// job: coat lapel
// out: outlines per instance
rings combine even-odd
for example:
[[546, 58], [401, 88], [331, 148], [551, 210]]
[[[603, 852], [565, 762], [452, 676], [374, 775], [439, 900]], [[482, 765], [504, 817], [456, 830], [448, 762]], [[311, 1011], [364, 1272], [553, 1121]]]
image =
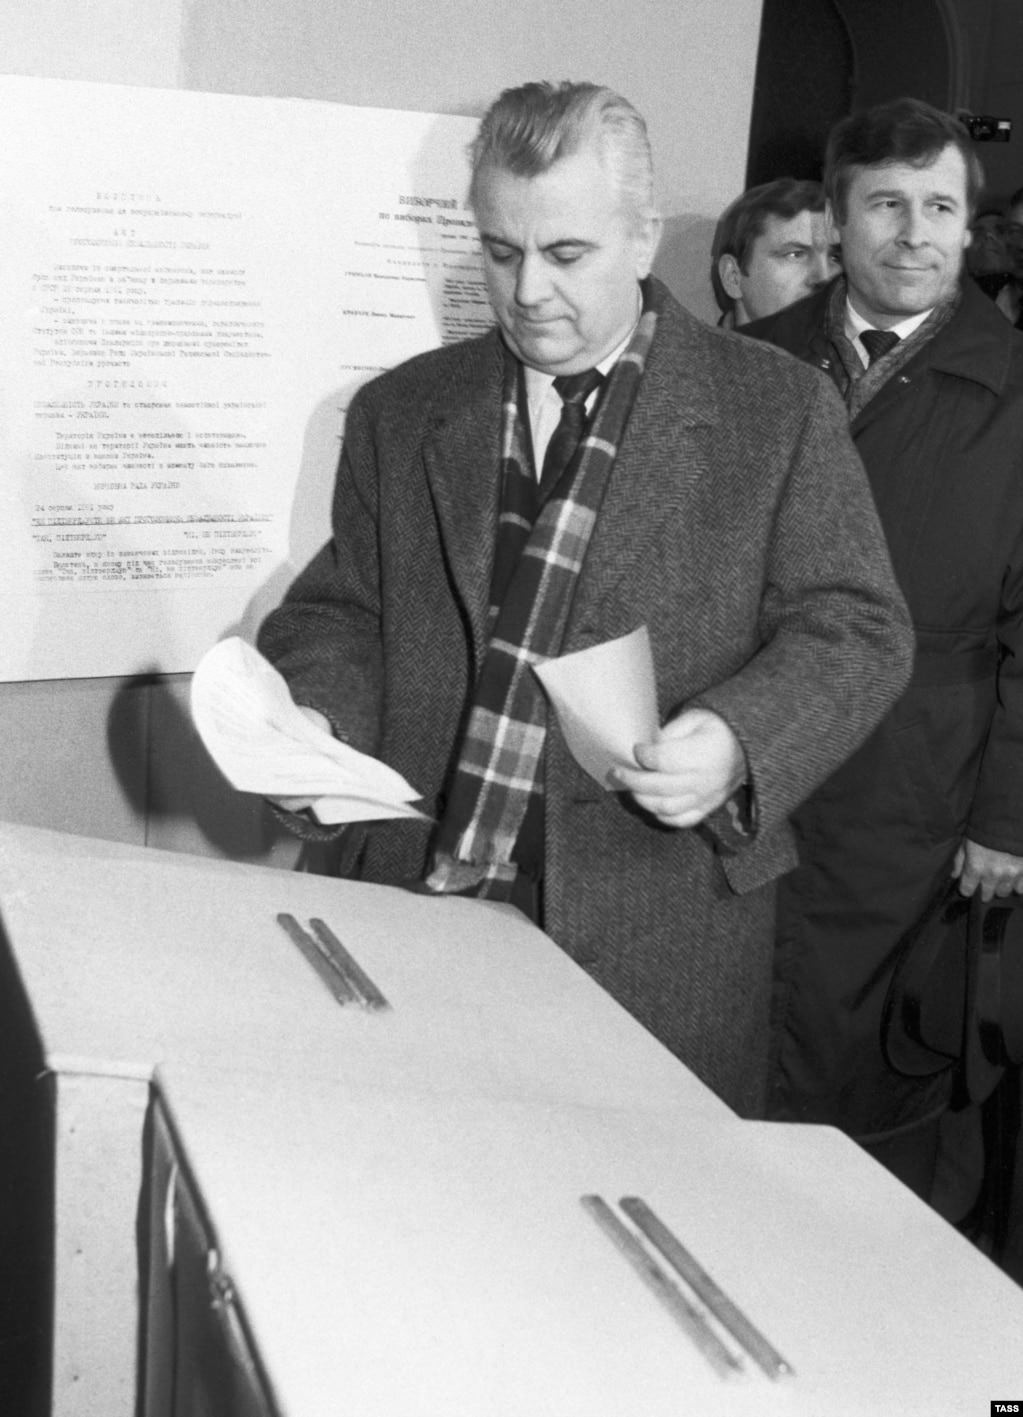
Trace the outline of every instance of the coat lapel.
[[423, 459], [437, 515], [447, 564], [456, 590], [471, 623], [477, 664], [485, 651], [489, 592], [496, 535], [501, 416], [500, 407], [503, 361], [499, 337], [495, 334], [466, 347], [467, 358], [447, 385], [438, 391], [423, 447]]
[[[694, 483], [710, 475], [710, 435], [721, 417], [714, 385], [705, 377], [689, 326], [693, 319], [670, 301], [659, 317], [658, 328], [642, 383], [609, 482], [581, 575], [567, 632], [573, 645], [622, 633], [634, 625], [617, 626], [614, 613], [607, 613], [612, 600], [643, 603], [658, 585], [663, 587], [665, 541], [675, 544], [687, 534], [686, 513]], [[629, 586], [628, 598], [620, 595], [623, 584]]]
[[[642, 384], [613, 468], [574, 599], [564, 648], [622, 633], [635, 625], [618, 625], [616, 617], [632, 603], [643, 604], [663, 583], [663, 546], [689, 534], [686, 515], [695, 483], [711, 475], [713, 430], [723, 417], [714, 385], [704, 374], [699, 339], [707, 333], [669, 297], [662, 312]], [[466, 348], [468, 357], [437, 392], [423, 447], [423, 458], [453, 584], [472, 628], [477, 667], [485, 653], [490, 584], [497, 525], [503, 355], [497, 334]]]

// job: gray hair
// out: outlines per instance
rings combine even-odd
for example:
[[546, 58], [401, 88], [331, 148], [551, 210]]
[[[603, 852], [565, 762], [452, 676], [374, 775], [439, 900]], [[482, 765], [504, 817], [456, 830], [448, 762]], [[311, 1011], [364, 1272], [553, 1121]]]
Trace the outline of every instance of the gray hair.
[[541, 80], [503, 91], [481, 119], [479, 130], [469, 147], [471, 174], [468, 203], [475, 210], [479, 177], [484, 168], [493, 167], [527, 178], [547, 172], [558, 159], [577, 153], [591, 142], [599, 145], [601, 156], [611, 173], [623, 205], [640, 220], [654, 215], [653, 164], [645, 120], [625, 98], [608, 88], [589, 83], [562, 82], [556, 85]]

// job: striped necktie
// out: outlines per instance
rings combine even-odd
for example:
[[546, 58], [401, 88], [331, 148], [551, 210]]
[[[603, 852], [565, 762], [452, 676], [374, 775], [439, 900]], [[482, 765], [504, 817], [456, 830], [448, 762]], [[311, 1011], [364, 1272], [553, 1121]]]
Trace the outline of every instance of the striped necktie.
[[859, 337], [868, 355], [870, 366], [890, 351], [899, 341], [900, 337], [893, 330], [867, 329], [862, 331]]
[[581, 439], [586, 422], [586, 400], [602, 381], [603, 375], [594, 368], [574, 374], [556, 377], [552, 383], [562, 400], [561, 418], [552, 436], [545, 455], [539, 489], [541, 504], [550, 495], [572, 458]]

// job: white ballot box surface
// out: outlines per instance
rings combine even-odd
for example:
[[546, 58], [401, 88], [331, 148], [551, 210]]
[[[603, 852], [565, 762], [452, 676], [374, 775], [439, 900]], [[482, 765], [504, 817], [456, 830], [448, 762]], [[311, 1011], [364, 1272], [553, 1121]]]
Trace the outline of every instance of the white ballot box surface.
[[[114, 844], [0, 823], [0, 920], [10, 987], [0, 1005], [6, 1029], [32, 1027], [40, 1054], [38, 1087], [52, 1113], [53, 1411], [68, 1417], [132, 1417], [138, 1381], [138, 1208], [145, 1172], [145, 1131], [156, 1064], [187, 1063], [210, 1081], [232, 1073], [255, 1079], [293, 1078], [297, 1098], [318, 1086], [343, 1092], [385, 1084], [424, 1095], [456, 1093], [492, 1099], [661, 1109], [728, 1118], [730, 1111], [541, 933], [509, 908]], [[277, 919], [285, 913], [306, 932], [313, 920], [323, 920], [382, 991], [391, 1007], [382, 1013], [341, 1005]]]
[[[343, 1096], [316, 1084], [297, 1093], [284, 1077], [268, 1088], [235, 1074], [213, 1095], [203, 1075], [171, 1066], [161, 1071], [162, 1178], [154, 1187], [165, 1248], [153, 1264], [154, 1293], [165, 1297], [149, 1326], [154, 1375], [173, 1370], [185, 1407], [155, 1403], [146, 1417], [178, 1417], [193, 1409], [233, 1417], [280, 1412], [302, 1417], [433, 1417], [486, 1413], [490, 1417], [679, 1417], [973, 1417], [994, 1396], [1020, 1390], [1023, 1292], [840, 1133], [827, 1128], [733, 1122], [633, 1108], [365, 1091]], [[748, 1360], [741, 1372], [722, 1377], [639, 1278], [580, 1202], [594, 1193], [616, 1208], [622, 1196], [642, 1198], [794, 1369], [775, 1381]], [[205, 1313], [181, 1301], [199, 1277]]]

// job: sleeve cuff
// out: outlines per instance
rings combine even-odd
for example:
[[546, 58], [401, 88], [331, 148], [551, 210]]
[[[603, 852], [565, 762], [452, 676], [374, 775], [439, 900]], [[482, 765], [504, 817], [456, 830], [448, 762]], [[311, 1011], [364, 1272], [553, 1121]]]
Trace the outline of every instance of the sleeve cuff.
[[742, 784], [725, 802], [706, 817], [697, 828], [710, 842], [719, 855], [734, 856], [752, 844], [756, 840], [758, 828], [755, 794], [750, 784]]

